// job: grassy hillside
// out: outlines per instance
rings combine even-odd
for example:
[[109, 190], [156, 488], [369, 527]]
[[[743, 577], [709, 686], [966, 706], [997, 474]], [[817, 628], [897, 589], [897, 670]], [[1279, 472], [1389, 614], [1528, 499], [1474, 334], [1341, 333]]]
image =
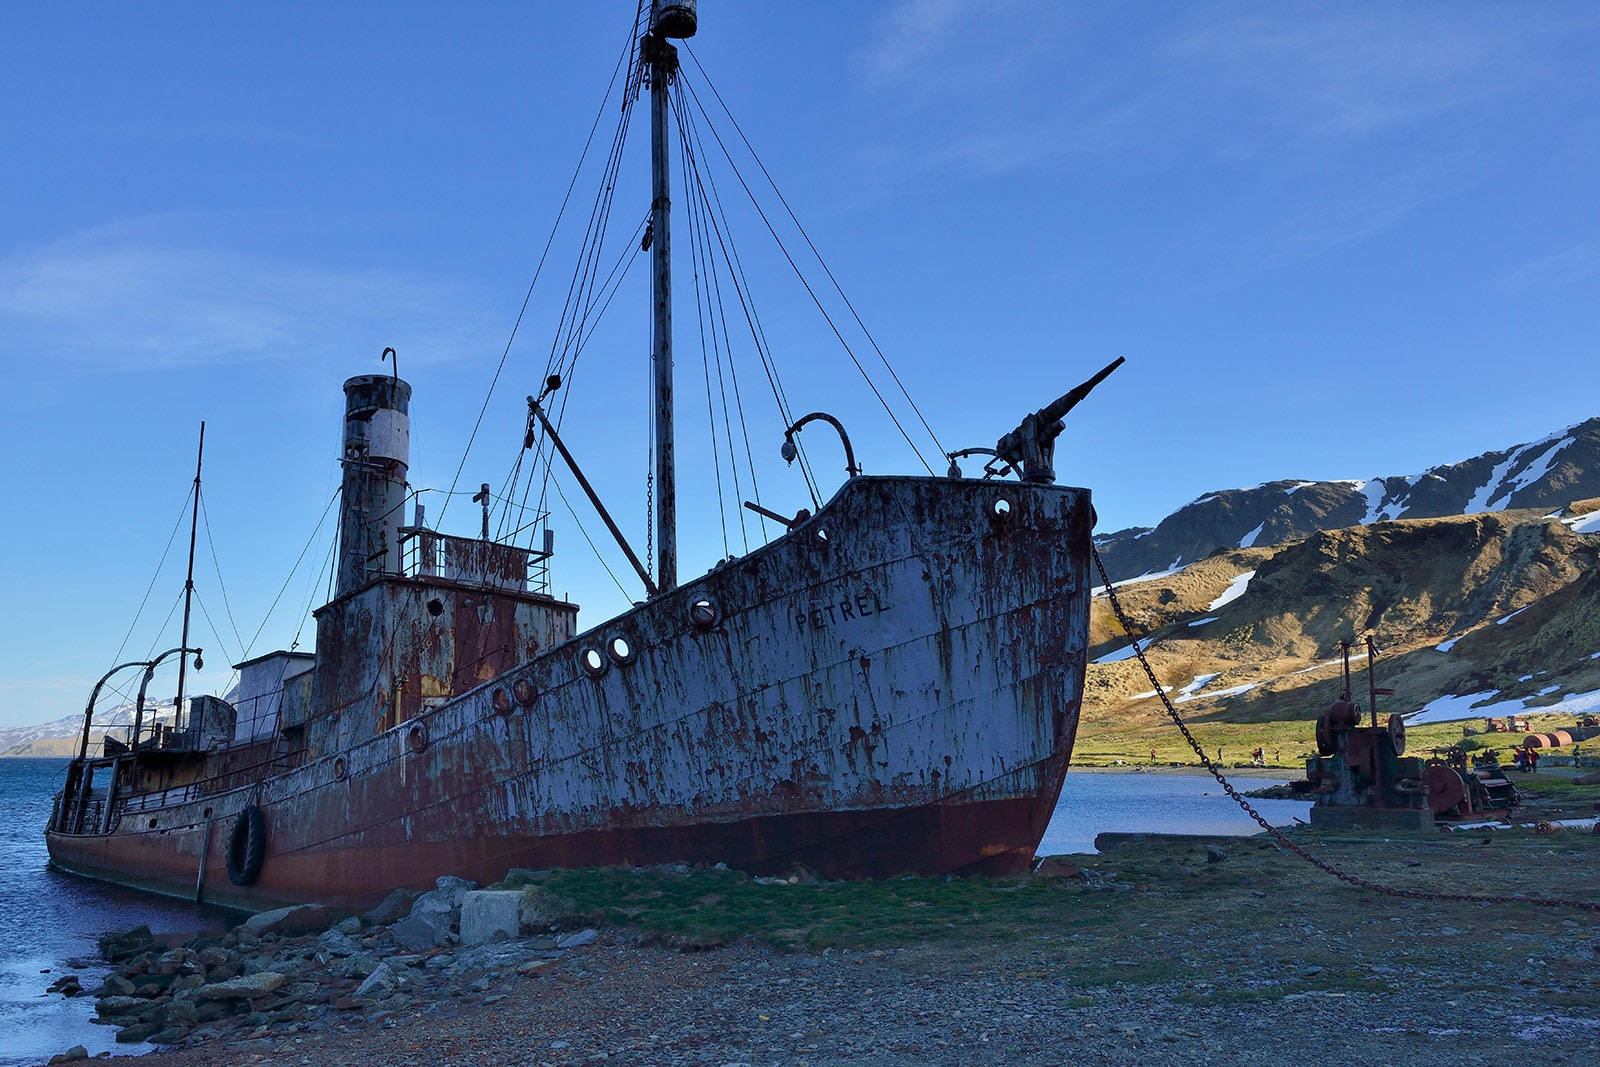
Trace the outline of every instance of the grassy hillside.
[[[1414, 711], [1444, 694], [1485, 694], [1485, 702], [1524, 701], [1529, 712], [1557, 704], [1566, 695], [1600, 690], [1600, 536], [1579, 533], [1539, 510], [1381, 523], [1328, 532], [1273, 547], [1222, 552], [1165, 578], [1124, 584], [1115, 590], [1135, 629], [1150, 635], [1148, 658], [1160, 681], [1212, 753], [1220, 744], [1229, 763], [1260, 744], [1292, 764], [1311, 748], [1311, 723], [1341, 691], [1340, 641], [1356, 640], [1354, 691], [1364, 705], [1367, 685], [1362, 637], [1371, 632], [1379, 645], [1378, 684], [1397, 693], [1380, 699], [1380, 714]], [[1132, 658], [1089, 665], [1077, 763], [1119, 760], [1147, 762], [1154, 746], [1160, 761], [1189, 759], [1141, 666]], [[1094, 601], [1091, 658], [1112, 658], [1129, 643], [1103, 595]], [[1460, 723], [1413, 729], [1412, 750], [1462, 738]], [[1255, 571], [1238, 599], [1211, 608], [1240, 576]], [[1569, 715], [1547, 720], [1550, 728], [1573, 721]], [[1580, 514], [1600, 502], [1584, 501], [1572, 509]]]

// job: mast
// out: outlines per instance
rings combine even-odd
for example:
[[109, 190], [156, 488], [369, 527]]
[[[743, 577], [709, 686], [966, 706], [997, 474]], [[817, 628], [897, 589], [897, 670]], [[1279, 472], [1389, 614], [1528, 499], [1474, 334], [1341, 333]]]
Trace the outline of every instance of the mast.
[[678, 50], [666, 39], [693, 37], [697, 24], [694, 0], [654, 0], [649, 32], [641, 42], [642, 58], [649, 68], [651, 98], [652, 202], [651, 208], [652, 250], [652, 344], [657, 500], [656, 533], [659, 546], [658, 589], [663, 593], [675, 588], [677, 561], [671, 302], [669, 148], [668, 135], [669, 91], [678, 69]]
[[193, 495], [191, 529], [184, 598], [184, 613], [180, 649], [177, 691], [174, 712], [174, 727], [178, 722], [178, 717], [182, 715], [186, 676], [187, 654], [190, 629], [191, 607], [194, 586], [193, 573], [196, 545], [197, 527], [201, 504], [200, 500], [205, 424], [202, 420], [200, 427], [196, 472], [193, 485]]

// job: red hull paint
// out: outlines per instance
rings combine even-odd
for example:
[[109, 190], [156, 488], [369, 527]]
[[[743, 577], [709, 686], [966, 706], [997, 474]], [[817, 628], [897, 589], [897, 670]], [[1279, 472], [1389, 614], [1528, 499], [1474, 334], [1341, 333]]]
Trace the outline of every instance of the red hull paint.
[[[902, 873], [1002, 873], [1026, 867], [1054, 808], [1075, 736], [1087, 638], [1089, 501], [1083, 490], [950, 480], [856, 477], [808, 524], [760, 550], [551, 650], [407, 723], [344, 747], [303, 750], [251, 784], [237, 768], [183, 795], [118, 793], [109, 834], [47, 834], [53, 860], [69, 871], [190, 898], [204, 850], [206, 901], [257, 910], [306, 899], [359, 908], [399, 886], [426, 887], [444, 873], [491, 884], [513, 868], [715, 861], [755, 872], [783, 872], [798, 864], [828, 877], [887, 877]], [[225, 874], [228, 830], [246, 804], [264, 810], [269, 844], [261, 879], [250, 887], [233, 887]], [[636, 654], [593, 676], [581, 669], [583, 654], [621, 635]], [[716, 602], [716, 626], [697, 630], [690, 608], [700, 597]], [[526, 704], [508, 697], [521, 683], [539, 695]], [[231, 749], [204, 758], [222, 768]]]

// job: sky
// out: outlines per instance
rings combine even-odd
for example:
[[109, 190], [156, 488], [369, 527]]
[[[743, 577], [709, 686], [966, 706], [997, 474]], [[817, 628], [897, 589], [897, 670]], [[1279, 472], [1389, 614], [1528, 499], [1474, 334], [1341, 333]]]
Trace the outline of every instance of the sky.
[[[717, 122], [696, 125], [792, 415], [823, 409], [841, 418], [868, 473], [943, 471], [942, 451], [992, 443], [1027, 414], [1121, 355], [1128, 362], [1070, 416], [1056, 453], [1059, 480], [1093, 488], [1102, 532], [1151, 523], [1206, 492], [1274, 480], [1402, 475], [1536, 438], [1598, 414], [1593, 366], [1600, 325], [1600, 11], [1583, 3], [1076, 3], [1065, 0], [837, 0], [787, 4], [705, 0], [684, 78]], [[581, 236], [620, 110], [606, 89], [630, 36], [632, 0], [559, 4], [0, 4], [0, 454], [7, 469], [2, 571], [12, 607], [0, 623], [0, 727], [74, 714], [105, 668], [175, 645], [198, 424], [207, 423], [194, 643], [208, 648], [199, 691], [225, 690], [231, 661], [312, 638], [325, 583], [345, 377], [387, 371], [386, 345], [413, 386], [411, 482], [442, 529], [471, 536], [480, 520], [464, 491], [516, 484], [527, 401], [543, 380]], [[627, 141], [605, 260], [627, 268], [571, 375], [563, 433], [636, 547], [646, 541], [648, 298], [645, 259], [624, 254], [648, 208], [646, 107], [637, 108]], [[761, 538], [741, 516], [727, 443], [751, 450], [763, 504], [787, 514], [812, 504], [803, 478], [778, 457], [784, 423], [747, 338], [732, 347], [745, 418], [712, 449], [701, 344], [679, 331], [680, 574], [688, 578]], [[580, 624], [594, 626], [642, 594], [567, 475], [547, 503], [557, 543], [550, 590], [582, 605]], [[723, 100], [851, 304], [843, 305], [746, 155], [731, 150], [783, 241], [907, 434], [897, 430], [753, 211], [710, 133], [739, 140], [712, 92]], [[839, 446], [819, 424], [801, 433], [824, 499], [845, 477]], [[683, 263], [687, 223], [675, 222], [677, 322], [699, 319]], [[518, 322], [570, 182], [574, 193]], [[725, 291], [723, 309], [741, 335], [743, 310]], [[597, 141], [573, 182], [592, 125]]]

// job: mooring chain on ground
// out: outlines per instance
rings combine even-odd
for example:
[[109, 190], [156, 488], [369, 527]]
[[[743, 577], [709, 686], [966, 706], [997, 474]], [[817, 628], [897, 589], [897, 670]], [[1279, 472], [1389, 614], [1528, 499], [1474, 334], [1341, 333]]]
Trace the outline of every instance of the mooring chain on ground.
[[1328, 874], [1351, 885], [1377, 893], [1408, 899], [1473, 903], [1519, 904], [1547, 907], [1566, 907], [1600, 912], [1600, 901], [1587, 901], [1568, 898], [1473, 894], [1441, 893], [1383, 885], [1342, 870], [1315, 856], [1264, 819], [1230, 783], [1215, 763], [1209, 758], [1167, 696], [1165, 689], [1146, 658], [1141, 639], [1135, 632], [1117, 597], [1114, 586], [1096, 548], [1091, 544], [1091, 551], [1109, 601], [1130, 642], [1130, 646], [1171, 719], [1180, 731], [1203, 765], [1230, 797], [1283, 848]]

